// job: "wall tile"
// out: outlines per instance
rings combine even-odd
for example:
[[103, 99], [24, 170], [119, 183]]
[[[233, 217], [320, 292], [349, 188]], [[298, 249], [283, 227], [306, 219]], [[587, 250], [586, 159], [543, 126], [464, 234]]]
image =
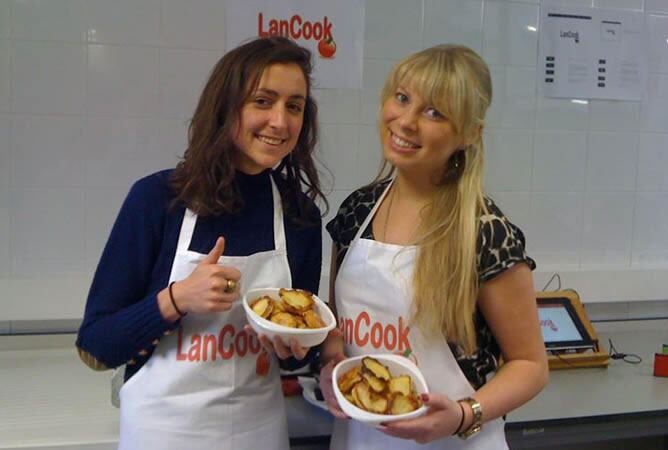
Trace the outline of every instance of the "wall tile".
[[550, 98], [539, 96], [537, 100], [536, 111], [536, 128], [548, 130], [586, 130], [588, 126], [588, 114], [589, 108], [588, 101], [575, 99]]
[[0, 186], [10, 186], [11, 177], [11, 152], [10, 129], [11, 124], [9, 115], [0, 115]]
[[630, 191], [634, 191], [636, 186], [636, 179], [638, 152], [637, 139], [636, 134], [590, 132], [588, 139], [587, 167], [586, 176], [586, 190], [597, 192]]
[[637, 301], [628, 303], [629, 312], [629, 316], [633, 318], [645, 318], [668, 317], [668, 301]]
[[579, 259], [582, 225], [583, 221], [582, 200], [582, 193], [531, 193], [531, 218], [525, 234], [532, 237], [527, 249], [543, 271], [553, 268], [574, 269], [579, 268]]
[[120, 189], [96, 189], [98, 188], [87, 189], [84, 194], [85, 226], [85, 265], [90, 271], [90, 275], [92, 276], [97, 265], [102, 252], [109, 236], [111, 229], [129, 189], [129, 184], [126, 188]]
[[636, 193], [636, 203], [633, 234], [632, 267], [668, 267], [668, 231], [668, 208], [659, 206], [668, 204], [668, 193], [641, 193]]
[[87, 186], [93, 188], [112, 188], [123, 189], [128, 188], [133, 182], [147, 174], [146, 163], [154, 154], [158, 139], [155, 119], [110, 118], [104, 117], [90, 117], [87, 122], [86, 129], [86, 139], [88, 151], [86, 156], [85, 181]]
[[365, 41], [364, 58], [400, 59], [420, 49], [422, 42], [421, 36], [422, 22], [422, 0], [366, 0], [365, 21]]
[[[11, 237], [10, 230], [10, 202], [9, 187], [0, 184], [0, 286], [4, 280], [8, 280], [10, 277], [10, 263], [11, 259], [10, 248], [11, 248], [10, 241]], [[7, 298], [3, 294], [0, 298]], [[0, 304], [2, 304], [2, 300], [0, 300]]]
[[586, 193], [584, 199], [584, 227], [583, 231], [581, 260], [583, 268], [624, 268], [630, 266], [632, 226], [633, 227], [634, 193]]
[[187, 145], [188, 125], [188, 121], [180, 120], [162, 119], [155, 122], [156, 130], [156, 137], [155, 146], [150, 147], [150, 152], [146, 155], [148, 159], [147, 171], [150, 173], [167, 168], [174, 167], [183, 155]]
[[17, 188], [11, 190], [11, 216], [12, 272], [25, 277], [38, 277], [43, 274], [49, 276], [56, 274], [82, 270], [84, 258], [84, 210], [83, 193], [81, 189], [70, 188], [28, 189]]
[[507, 3], [492, 1], [487, 1], [484, 6], [483, 19], [483, 47], [482, 56], [488, 64], [536, 66], [538, 36], [536, 31], [538, 26], [538, 5], [515, 3]]
[[360, 124], [377, 124], [379, 116], [381, 91], [387, 76], [395, 64], [395, 61], [389, 60], [364, 59], [363, 82], [363, 88], [360, 93]]
[[668, 102], [668, 75], [654, 74], [649, 74], [647, 88], [642, 102], [641, 111], [641, 124], [643, 130], [647, 131], [668, 132], [668, 110], [665, 106]]
[[19, 187], [38, 187], [42, 188], [55, 187], [72, 187], [83, 186], [84, 176], [84, 161], [86, 148], [84, 146], [84, 119], [77, 117], [51, 116], [14, 116], [11, 121], [12, 161], [12, 185]]
[[0, 112], [9, 112], [11, 103], [10, 100], [10, 61], [9, 40], [0, 40]]
[[175, 117], [187, 119], [192, 117], [198, 101], [210, 73], [219, 58], [219, 52], [213, 51], [197, 50], [159, 49], [159, 86], [160, 110], [164, 117]]
[[536, 119], [536, 68], [500, 66], [491, 66], [490, 70], [493, 84], [493, 100], [487, 115], [488, 126], [494, 128], [514, 128], [533, 129]]
[[318, 118], [320, 123], [358, 123], [360, 114], [360, 90], [354, 89], [313, 89], [313, 95], [318, 105]]
[[354, 188], [367, 184], [377, 177], [383, 160], [383, 152], [378, 130], [377, 126], [361, 125], [359, 128], [359, 147], [356, 165], [356, 176], [357, 184]]
[[83, 0], [14, 0], [12, 7], [12, 38], [17, 39], [82, 42], [86, 40], [87, 25], [86, 20], [86, 8], [87, 2]]
[[637, 187], [637, 191], [657, 191], [668, 192], [668, 134], [657, 134], [647, 133], [640, 135], [639, 140], [638, 176]]
[[[160, 0], [119, 0], [112, 2], [105, 0], [88, 0], [87, 5], [88, 42], [93, 43], [146, 45], [155, 45], [159, 43], [160, 9]], [[193, 33], [198, 32], [195, 27]]]
[[12, 91], [12, 111], [17, 112], [53, 114], [51, 113], [83, 114], [85, 105], [86, 47], [82, 45], [63, 43], [14, 41], [12, 45], [11, 87]]
[[[629, 318], [628, 310], [629, 308], [628, 302], [616, 302], [614, 303], [587, 303], [585, 306], [586, 311], [589, 318], [592, 322], [604, 320], [624, 320]], [[595, 324], [594, 327], [600, 331], [600, 327]]]
[[161, 30], [160, 34], [162, 45], [171, 47], [184, 48], [217, 49], [221, 50], [225, 49], [224, 8], [225, 3], [218, 0], [192, 0], [185, 2], [178, 0], [161, 0]]
[[628, 131], [638, 131], [640, 120], [640, 102], [605, 100], [589, 100], [589, 129], [594, 130], [617, 131], [619, 132]]
[[11, 26], [10, 28], [11, 6], [11, 0], [0, 0], [0, 39], [9, 39]]
[[644, 6], [646, 12], [663, 13], [668, 13], [668, 3], [663, 0], [645, 0], [645, 4]]
[[649, 45], [648, 54], [648, 70], [651, 72], [659, 72], [664, 74], [668, 74], [668, 16], [662, 15], [647, 15], [647, 24]]
[[494, 191], [530, 191], [533, 154], [533, 132], [523, 130], [497, 130], [488, 130], [485, 137], [485, 154], [486, 158], [485, 167], [485, 188]]
[[539, 192], [578, 192], [584, 189], [586, 145], [586, 132], [560, 132], [536, 131], [534, 137], [534, 151], [532, 185], [532, 190]]
[[158, 49], [141, 47], [124, 47], [101, 45], [89, 45], [87, 97], [87, 108], [89, 113], [137, 116], [155, 114], [158, 109]]
[[531, 247], [534, 240], [532, 236], [526, 235], [527, 228], [529, 227], [531, 219], [531, 213], [530, 209], [531, 203], [531, 194], [528, 192], [489, 192], [492, 199], [510, 221], [524, 231], [528, 246], [527, 249]]
[[564, 6], [587, 7], [593, 7], [593, 0], [542, 0], [541, 5], [545, 6], [555, 4], [555, 5]]
[[637, 10], [642, 10], [643, 6], [643, 0], [593, 0], [594, 6], [596, 8], [610, 8], [614, 9]]
[[454, 43], [468, 46], [480, 54], [482, 53], [482, 22], [483, 0], [469, 0], [464, 2], [457, 0], [425, 0], [423, 47], [427, 47], [445, 43]]
[[335, 178], [334, 182], [334, 186], [336, 190], [347, 189], [353, 189], [358, 187], [356, 160], [358, 146], [359, 132], [359, 125], [330, 125], [322, 125], [320, 143], [317, 152], [318, 157], [333, 173]]

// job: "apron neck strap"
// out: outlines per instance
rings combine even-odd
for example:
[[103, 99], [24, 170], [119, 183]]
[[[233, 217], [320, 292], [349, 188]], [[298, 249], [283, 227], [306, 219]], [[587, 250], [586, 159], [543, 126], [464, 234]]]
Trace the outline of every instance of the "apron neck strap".
[[[271, 174], [269, 177], [271, 183], [273, 203], [273, 227], [275, 243], [275, 250], [280, 251], [286, 251], [287, 246], [284, 225], [282, 202], [280, 194]], [[189, 249], [197, 220], [197, 214], [190, 209], [186, 208], [179, 235], [177, 247], [177, 252], [185, 252]]]
[[384, 199], [388, 194], [393, 184], [394, 184], [395, 178], [392, 178], [385, 189], [380, 197], [376, 202], [372, 209], [358, 230], [353, 241], [360, 239], [362, 235], [372, 220]]

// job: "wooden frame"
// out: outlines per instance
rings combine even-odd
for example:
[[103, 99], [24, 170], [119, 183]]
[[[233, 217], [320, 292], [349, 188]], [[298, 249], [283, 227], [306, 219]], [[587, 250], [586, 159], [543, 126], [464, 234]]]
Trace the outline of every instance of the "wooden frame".
[[568, 299], [590, 337], [594, 343], [594, 349], [575, 353], [565, 353], [556, 355], [552, 354], [548, 355], [549, 368], [553, 370], [592, 367], [608, 367], [609, 355], [603, 348], [600, 343], [597, 334], [587, 316], [583, 305], [576, 291], [572, 290], [560, 290], [562, 291], [540, 292], [536, 292], [537, 299], [564, 298]]

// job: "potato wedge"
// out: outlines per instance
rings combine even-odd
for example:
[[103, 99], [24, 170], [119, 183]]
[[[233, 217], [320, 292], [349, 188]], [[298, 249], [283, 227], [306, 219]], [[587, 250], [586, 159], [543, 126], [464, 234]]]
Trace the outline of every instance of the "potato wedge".
[[297, 328], [298, 324], [294, 316], [286, 312], [282, 312], [272, 315], [270, 320], [275, 323], [285, 326], [293, 328]]
[[293, 289], [280, 289], [279, 294], [284, 303], [286, 310], [293, 313], [300, 314], [312, 308], [314, 304], [314, 301], [311, 293], [305, 290]]
[[304, 321], [307, 327], [312, 329], [319, 328], [324, 328], [326, 325], [315, 311], [311, 310], [306, 310], [302, 315]]
[[414, 411], [420, 406], [419, 402], [415, 396], [409, 396], [401, 394], [397, 394], [392, 397], [390, 406], [389, 410], [390, 414], [402, 414]]
[[267, 318], [270, 316], [273, 309], [273, 300], [268, 296], [264, 296], [255, 300], [251, 305], [251, 309], [257, 314], [263, 318]]
[[375, 359], [370, 357], [364, 357], [362, 361], [363, 368], [377, 378], [382, 379], [380, 380], [388, 381], [391, 377], [390, 373], [388, 368]]
[[356, 383], [362, 381], [360, 366], [351, 369], [345, 373], [339, 378], [338, 382], [339, 388], [342, 393], [346, 394], [350, 392]]
[[381, 393], [385, 391], [386, 387], [386, 383], [382, 380], [366, 372], [362, 372], [362, 376], [372, 390], [377, 393]]
[[391, 378], [388, 384], [390, 393], [397, 393], [401, 394], [405, 396], [409, 396], [412, 391], [412, 382], [410, 376], [406, 375], [402, 375], [400, 376]]
[[365, 409], [373, 413], [384, 414], [388, 407], [388, 400], [384, 397], [374, 393], [370, 388], [367, 383], [363, 382], [355, 384], [353, 391]]

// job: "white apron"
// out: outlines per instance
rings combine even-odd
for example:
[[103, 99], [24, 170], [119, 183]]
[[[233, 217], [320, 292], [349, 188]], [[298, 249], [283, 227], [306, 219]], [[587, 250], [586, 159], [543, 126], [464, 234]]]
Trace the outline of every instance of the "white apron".
[[[455, 400], [474, 395], [474, 390], [461, 370], [444, 338], [427, 340], [417, 327], [408, 327], [412, 298], [412, 277], [417, 247], [394, 245], [361, 238], [362, 233], [368, 226], [392, 184], [391, 182], [361, 227], [346, 254], [338, 273], [335, 286], [336, 307], [339, 318], [339, 325], [344, 335], [346, 355], [353, 356], [370, 353], [394, 353], [406, 355], [421, 369], [431, 391], [442, 393]], [[330, 449], [390, 449], [507, 450], [503, 421], [498, 419], [485, 423], [481, 432], [465, 441], [455, 437], [448, 437], [422, 446], [414, 441], [391, 437], [353, 420], [335, 420]]]
[[[183, 318], [177, 332], [162, 338], [151, 357], [121, 389], [120, 441], [118, 450], [219, 450], [266, 449], [285, 450], [289, 448], [286, 417], [277, 361], [274, 356], [268, 359], [270, 366], [268, 374], [259, 368], [268, 360], [258, 340], [243, 330], [246, 320], [241, 302], [237, 301], [231, 310], [223, 313], [189, 314]], [[280, 196], [272, 179], [275, 250], [257, 253], [246, 257], [220, 257], [218, 264], [236, 267], [242, 274], [240, 285], [241, 295], [253, 288], [282, 286], [291, 287], [291, 278], [287, 255]], [[206, 255], [188, 250], [197, 219], [192, 211], [186, 210], [182, 224], [169, 282], [185, 279]]]

